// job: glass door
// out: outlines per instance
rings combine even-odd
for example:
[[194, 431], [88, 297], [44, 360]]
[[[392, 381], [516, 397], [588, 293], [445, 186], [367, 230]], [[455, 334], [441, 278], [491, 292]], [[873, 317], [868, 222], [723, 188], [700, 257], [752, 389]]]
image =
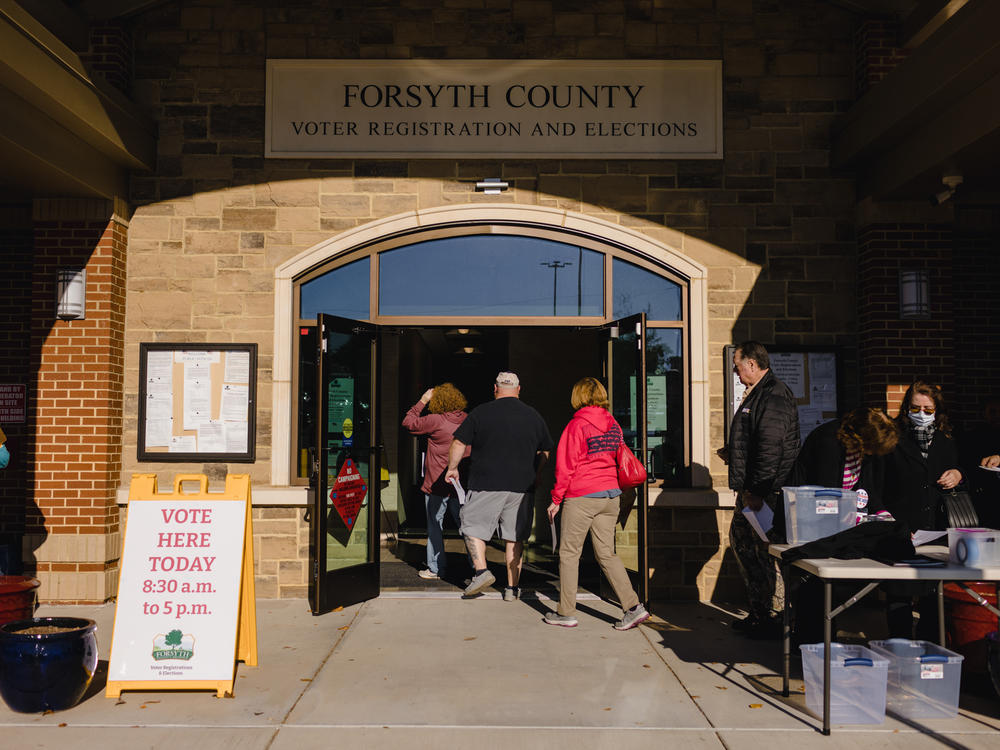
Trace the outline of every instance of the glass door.
[[310, 513], [310, 604], [313, 614], [321, 614], [339, 606], [345, 606], [376, 597], [379, 593], [379, 532], [381, 437], [377, 420], [378, 378], [378, 326], [319, 313], [317, 320], [317, 393], [318, 408], [316, 453], [312, 467], [313, 500]]
[[[607, 337], [605, 347], [605, 368], [612, 414], [621, 426], [626, 444], [649, 468], [647, 445], [645, 356], [646, 334], [646, 318], [643, 312], [610, 323], [603, 327]], [[648, 486], [642, 484], [634, 490], [626, 491], [621, 497], [619, 525], [616, 529], [616, 553], [623, 561], [641, 602], [648, 605], [649, 596], [647, 540]], [[615, 601], [614, 592], [602, 575], [601, 596]]]

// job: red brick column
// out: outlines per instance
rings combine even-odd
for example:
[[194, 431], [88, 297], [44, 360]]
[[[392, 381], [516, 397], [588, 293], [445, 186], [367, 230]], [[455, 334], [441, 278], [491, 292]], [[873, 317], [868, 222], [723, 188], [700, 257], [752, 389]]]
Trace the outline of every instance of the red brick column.
[[[889, 222], [870, 224], [859, 232], [859, 343], [863, 404], [886, 407], [894, 417], [906, 388], [915, 378], [924, 378], [943, 386], [946, 398], [954, 398], [956, 360], [953, 285], [953, 236], [951, 224]], [[930, 319], [899, 320], [899, 271], [907, 269], [925, 269], [929, 274]]]
[[[40, 596], [51, 601], [103, 601], [115, 594], [119, 543], [119, 517], [116, 496], [121, 471], [127, 228], [123, 221], [89, 201], [40, 201], [36, 203], [32, 297], [32, 353], [37, 366], [36, 391], [33, 395], [36, 448], [34, 459], [34, 501], [38, 511], [27, 519], [26, 566], [33, 562], [43, 585]], [[66, 321], [55, 319], [56, 279], [59, 268], [86, 268], [86, 319]]]
[[898, 46], [899, 26], [894, 22], [882, 20], [866, 20], [859, 25], [855, 37], [856, 65], [855, 85], [858, 98], [879, 82], [901, 62], [906, 58], [908, 51]]

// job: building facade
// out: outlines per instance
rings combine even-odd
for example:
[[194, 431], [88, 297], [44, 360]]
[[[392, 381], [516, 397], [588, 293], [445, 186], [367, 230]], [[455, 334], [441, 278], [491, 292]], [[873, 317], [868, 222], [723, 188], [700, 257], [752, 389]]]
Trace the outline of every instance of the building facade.
[[[556, 435], [569, 418], [568, 384], [598, 366], [591, 330], [636, 312], [647, 312], [646, 376], [662, 378], [664, 419], [648, 497], [648, 577], [653, 599], [739, 597], [741, 587], [726, 537], [733, 499], [715, 448], [723, 444], [728, 416], [729, 345], [751, 337], [778, 351], [823, 350], [837, 355], [836, 411], [863, 404], [894, 409], [913, 377], [941, 382], [959, 420], [971, 425], [998, 385], [995, 317], [997, 201], [986, 179], [995, 158], [989, 73], [961, 64], [994, 44], [983, 35], [998, 10], [974, 0], [946, 19], [943, 2], [807, 2], [768, 0], [561, 3], [530, 0], [239, 3], [234, 0], [174, 0], [150, 3], [65, 3], [55, 15], [26, 3], [4, 2], [4, 96], [18, 116], [6, 126], [10, 171], [2, 192], [0, 235], [6, 266], [0, 382], [23, 387], [23, 422], [2, 423], [15, 458], [1, 478], [0, 540], [8, 569], [36, 572], [50, 601], [104, 601], [114, 596], [131, 474], [203, 473], [217, 483], [228, 473], [249, 473], [253, 482], [257, 592], [264, 597], [305, 597], [308, 588], [310, 399], [318, 312], [383, 324], [380, 419], [384, 434], [383, 526], [407, 525], [415, 459], [397, 424], [408, 406], [433, 382], [480, 375], [499, 362], [521, 372], [525, 400], [540, 407]], [[442, 61], [721, 61], [722, 158], [653, 158], [273, 157], [266, 154], [267, 62], [292, 59]], [[139, 461], [141, 343], [257, 345], [256, 430], [252, 463]], [[575, 300], [551, 293], [552, 311], [466, 307], [449, 313], [398, 291], [431, 256], [451, 275], [476, 245], [508, 262], [523, 242], [528, 263], [516, 272], [581, 289]], [[55, 317], [59, 270], [86, 269], [86, 317], [78, 321]], [[488, 364], [462, 372], [451, 330], [478, 328]], [[929, 305], [915, 317], [900, 317], [904, 273], [911, 270]], [[604, 271], [593, 310], [583, 310], [584, 253]], [[498, 195], [479, 192], [475, 184], [494, 177], [509, 186]], [[943, 176], [963, 177], [937, 206], [926, 199], [950, 187]], [[569, 246], [577, 261], [550, 254]]]

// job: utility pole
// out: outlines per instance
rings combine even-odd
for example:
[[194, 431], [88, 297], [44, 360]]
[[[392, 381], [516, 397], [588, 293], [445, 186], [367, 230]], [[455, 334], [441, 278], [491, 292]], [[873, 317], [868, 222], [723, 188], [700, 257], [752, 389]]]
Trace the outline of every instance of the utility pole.
[[557, 291], [557, 273], [559, 269], [573, 265], [572, 262], [564, 262], [555, 259], [547, 262], [541, 262], [540, 265], [554, 269], [553, 270], [553, 316], [556, 316], [556, 307], [557, 299], [556, 295]]

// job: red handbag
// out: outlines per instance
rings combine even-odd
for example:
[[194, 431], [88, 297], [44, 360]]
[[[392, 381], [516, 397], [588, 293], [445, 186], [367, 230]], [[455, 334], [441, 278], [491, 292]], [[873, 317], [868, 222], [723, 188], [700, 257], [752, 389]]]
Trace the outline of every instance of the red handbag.
[[629, 448], [623, 440], [617, 448], [616, 458], [618, 469], [618, 482], [620, 489], [625, 490], [636, 487], [644, 483], [647, 478], [646, 469]]

